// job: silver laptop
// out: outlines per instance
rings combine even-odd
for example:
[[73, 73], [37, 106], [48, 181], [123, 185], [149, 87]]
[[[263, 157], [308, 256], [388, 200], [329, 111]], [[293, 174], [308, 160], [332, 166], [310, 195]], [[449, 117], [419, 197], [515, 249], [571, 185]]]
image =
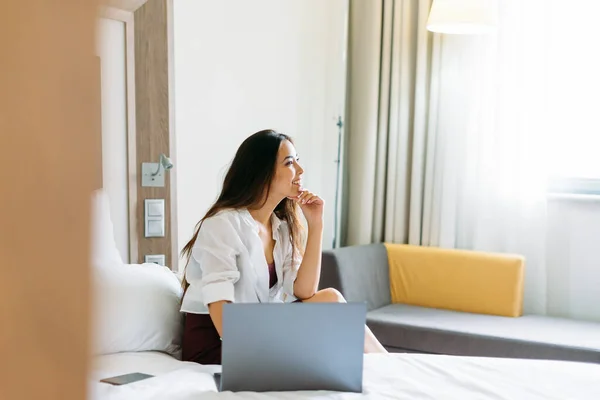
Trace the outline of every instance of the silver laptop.
[[364, 339], [365, 335], [366, 303], [302, 303], [224, 304], [223, 314], [222, 373], [216, 376], [220, 391], [253, 391], [257, 392], [272, 391], [325, 390], [348, 392], [362, 392]]

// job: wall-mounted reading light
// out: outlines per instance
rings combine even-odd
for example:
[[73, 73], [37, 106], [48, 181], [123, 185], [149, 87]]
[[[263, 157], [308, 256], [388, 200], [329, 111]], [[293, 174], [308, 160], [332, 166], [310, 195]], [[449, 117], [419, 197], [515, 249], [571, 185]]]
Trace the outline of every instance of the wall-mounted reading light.
[[165, 170], [169, 170], [169, 169], [173, 168], [173, 164], [170, 159], [165, 154], [161, 154], [160, 157], [159, 161], [159, 165], [156, 171], [152, 176], [156, 176], [160, 171], [161, 167]]
[[170, 170], [174, 166], [169, 157], [168, 158], [165, 154], [161, 154], [158, 163], [142, 163], [142, 187], [165, 187], [164, 175], [165, 171]]

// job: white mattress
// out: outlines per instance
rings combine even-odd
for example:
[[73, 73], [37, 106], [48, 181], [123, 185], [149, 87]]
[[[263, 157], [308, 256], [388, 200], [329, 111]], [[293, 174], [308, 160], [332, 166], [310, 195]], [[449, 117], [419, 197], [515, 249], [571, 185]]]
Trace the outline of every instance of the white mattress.
[[92, 371], [95, 378], [101, 379], [112, 376], [134, 372], [140, 372], [155, 375], [163, 374], [180, 369], [190, 369], [204, 372], [208, 371], [211, 372], [220, 367], [216, 366], [203, 366], [196, 363], [184, 362], [178, 360], [171, 356], [161, 352], [145, 351], [143, 352], [129, 352], [98, 356], [93, 359]]
[[[323, 392], [253, 393], [218, 393], [211, 374], [220, 367], [181, 362], [161, 353], [146, 352], [109, 355], [96, 357], [90, 384], [90, 399], [128, 400], [165, 399], [177, 400], [192, 399], [308, 399], [433, 399], [519, 399], [561, 400], [570, 399], [600, 399], [600, 365], [552, 361], [520, 360], [493, 358], [478, 358], [432, 355], [411, 354], [365, 355], [364, 390], [363, 394]], [[146, 372], [156, 377], [123, 386], [112, 386], [98, 382], [98, 379], [130, 372]]]

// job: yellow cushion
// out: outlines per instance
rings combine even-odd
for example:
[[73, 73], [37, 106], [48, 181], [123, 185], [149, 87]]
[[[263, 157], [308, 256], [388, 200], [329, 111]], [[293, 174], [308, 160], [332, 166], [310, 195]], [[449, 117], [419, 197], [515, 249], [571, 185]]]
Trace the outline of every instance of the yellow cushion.
[[388, 254], [392, 303], [398, 303], [476, 313], [515, 317], [522, 315], [524, 268], [524, 260], [522, 256], [494, 254], [479, 252], [393, 244], [385, 244]]

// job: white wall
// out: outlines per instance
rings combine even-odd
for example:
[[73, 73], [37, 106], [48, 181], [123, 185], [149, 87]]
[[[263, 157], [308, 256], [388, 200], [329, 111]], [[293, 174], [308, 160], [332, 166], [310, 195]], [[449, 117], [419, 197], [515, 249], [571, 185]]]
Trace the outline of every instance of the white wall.
[[335, 125], [338, 114], [343, 116], [345, 91], [345, 28], [347, 0], [221, 0], [174, 0], [175, 124], [177, 128], [176, 153], [177, 183], [178, 241], [180, 250], [190, 238], [195, 225], [218, 195], [227, 164], [231, 161], [237, 148], [246, 137], [259, 130], [272, 128], [293, 136], [305, 171], [305, 186], [323, 197], [327, 203], [324, 239], [324, 248], [330, 247], [333, 234], [333, 216], [338, 130]]
[[562, 196], [551, 198], [548, 209], [549, 215], [548, 278], [548, 314], [553, 315], [589, 320], [600, 321], [600, 198], [596, 196]]
[[97, 55], [101, 57], [102, 131], [103, 186], [110, 200], [111, 216], [114, 226], [114, 233], [117, 246], [122, 257], [125, 262], [129, 262], [128, 196], [127, 173], [127, 124], [126, 101], [126, 70], [125, 27], [124, 22], [102, 18], [98, 20]]

